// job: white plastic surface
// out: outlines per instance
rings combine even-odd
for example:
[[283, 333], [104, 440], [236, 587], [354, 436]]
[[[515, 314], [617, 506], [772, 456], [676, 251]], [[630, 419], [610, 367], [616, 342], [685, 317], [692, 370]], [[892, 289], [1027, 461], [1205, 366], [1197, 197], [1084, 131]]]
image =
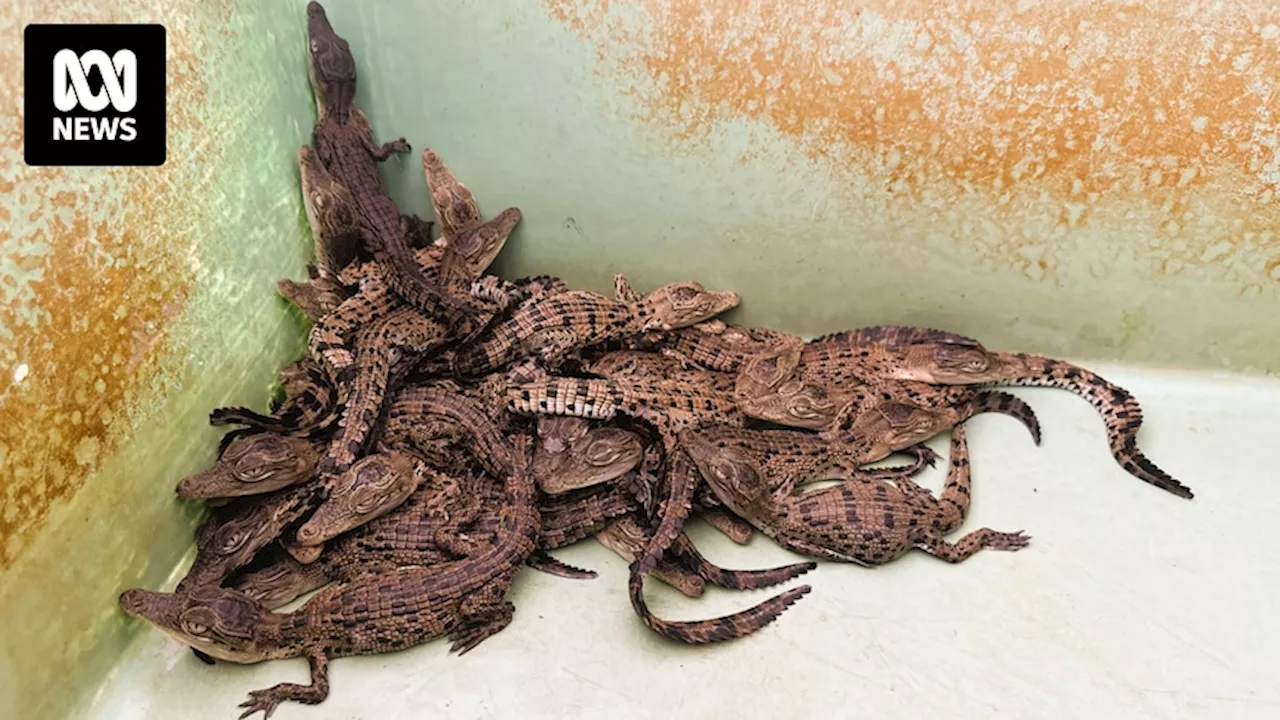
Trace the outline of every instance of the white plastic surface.
[[[1152, 460], [1193, 488], [1197, 498], [1185, 501], [1130, 478], [1108, 455], [1102, 423], [1087, 403], [1065, 392], [1046, 389], [1013, 389], [1036, 409], [1044, 429], [1044, 444], [1037, 449], [1015, 420], [984, 414], [969, 423], [974, 485], [972, 514], [960, 533], [986, 526], [1031, 533], [1032, 545], [1017, 553], [985, 551], [954, 567], [917, 551], [876, 570], [825, 562], [800, 580], [815, 588], [771, 626], [749, 638], [709, 647], [678, 646], [653, 635], [632, 613], [626, 594], [626, 564], [590, 539], [555, 554], [567, 563], [599, 570], [599, 579], [574, 582], [523, 569], [511, 596], [518, 610], [511, 626], [460, 659], [438, 641], [393, 655], [337, 659], [330, 665], [331, 695], [321, 706], [282, 705], [272, 720], [347, 718], [771, 718], [829, 717], [898, 718], [1280, 718], [1280, 561], [1280, 494], [1276, 487], [1276, 435], [1280, 428], [1280, 382], [1090, 366], [1135, 393], [1146, 412], [1140, 443]], [[201, 664], [185, 646], [149, 629], [100, 693], [86, 717], [231, 720], [248, 691], [308, 679], [302, 659], [247, 666]], [[692, 620], [744, 608], [778, 591], [708, 591], [700, 600], [685, 599], [657, 581], [648, 582], [650, 606], [663, 617]], [[762, 568], [797, 560], [760, 535], [741, 548], [700, 522], [689, 532], [709, 559], [728, 568]], [[944, 474], [941, 462], [921, 483], [938, 489]], [[946, 437], [932, 443], [945, 456]]]

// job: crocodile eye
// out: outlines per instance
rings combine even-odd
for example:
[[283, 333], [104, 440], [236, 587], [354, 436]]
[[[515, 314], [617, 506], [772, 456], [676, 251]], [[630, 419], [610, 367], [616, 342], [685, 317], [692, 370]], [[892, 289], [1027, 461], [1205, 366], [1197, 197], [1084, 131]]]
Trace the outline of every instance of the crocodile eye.
[[220, 541], [215, 544], [218, 550], [221, 555], [229, 555], [235, 552], [246, 543], [250, 535], [244, 528], [236, 527], [225, 528], [227, 532], [223, 533]]
[[236, 475], [239, 480], [252, 483], [261, 481], [275, 474], [277, 469], [260, 463], [246, 468], [237, 469]]
[[610, 464], [618, 460], [622, 454], [622, 450], [613, 443], [607, 440], [598, 440], [591, 443], [584, 453], [584, 458], [588, 464], [596, 466], [602, 466]]
[[820, 412], [815, 408], [814, 403], [811, 398], [801, 396], [788, 406], [788, 414], [799, 419], [812, 419], [819, 416]]
[[213, 620], [209, 611], [206, 608], [198, 607], [187, 610], [179, 619], [179, 624], [182, 629], [189, 634], [195, 636], [204, 636], [208, 634]]
[[311, 40], [309, 45], [312, 52], [318, 52], [320, 48], [320, 45], [318, 41], [313, 39]]

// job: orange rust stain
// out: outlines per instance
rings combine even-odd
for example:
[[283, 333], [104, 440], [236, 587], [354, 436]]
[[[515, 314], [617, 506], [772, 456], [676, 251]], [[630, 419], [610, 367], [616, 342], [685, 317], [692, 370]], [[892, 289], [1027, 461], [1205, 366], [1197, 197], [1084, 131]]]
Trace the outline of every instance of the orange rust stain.
[[[97, 172], [68, 168], [19, 168], [15, 180], [0, 182], [4, 216], [25, 212], [28, 222], [22, 228], [0, 225], [0, 247], [27, 277], [16, 302], [0, 306], [0, 328], [8, 328], [14, 336], [0, 347], [0, 415], [8, 419], [0, 427], [0, 570], [11, 566], [40, 528], [54, 503], [70, 498], [132, 432], [131, 417], [150, 402], [144, 396], [160, 367], [170, 324], [184, 307], [195, 275], [185, 258], [193, 239], [176, 229], [190, 227], [190, 186], [178, 178], [188, 162], [206, 168], [218, 161], [218, 143], [182, 143], [184, 138], [203, 138], [213, 131], [202, 114], [207, 93], [209, 64], [200, 58], [201, 39], [184, 36], [181, 24], [169, 23], [169, 163], [163, 168], [121, 168]], [[20, 158], [21, 138], [15, 91], [21, 87], [20, 43], [0, 48], [0, 99], [5, 107], [0, 152]], [[136, 21], [140, 15], [154, 15], [156, 2], [137, 1], [102, 7], [87, 4], [81, 18], [70, 5], [58, 15], [60, 21]], [[227, 14], [230, 8], [220, 3], [216, 9]], [[44, 253], [29, 252], [42, 245]]]
[[[683, 142], [706, 137], [722, 119], [746, 118], [763, 122], [794, 138], [806, 154], [870, 174], [888, 195], [917, 198], [925, 186], [998, 198], [1019, 191], [1092, 206], [1109, 198], [1138, 198], [1164, 216], [1157, 224], [1186, 222], [1187, 198], [1195, 189], [1226, 179], [1232, 186], [1217, 196], [1232, 217], [1244, 217], [1280, 192], [1280, 5], [1223, 3], [1221, 8], [1162, 4], [1028, 3], [951, 2], [877, 0], [770, 3], [747, 0], [615, 0], [543, 0], [553, 19], [594, 44], [613, 67], [632, 77], [645, 115]], [[1091, 213], [1066, 209], [1057, 225], [1068, 228], [1089, 222]]]

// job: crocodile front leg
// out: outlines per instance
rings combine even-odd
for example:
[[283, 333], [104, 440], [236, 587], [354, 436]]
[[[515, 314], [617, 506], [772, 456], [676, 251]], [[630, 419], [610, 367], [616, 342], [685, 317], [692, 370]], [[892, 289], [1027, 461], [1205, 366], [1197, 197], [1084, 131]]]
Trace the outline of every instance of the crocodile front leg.
[[329, 691], [328, 670], [328, 656], [320, 646], [307, 647], [306, 656], [310, 664], [311, 684], [306, 686], [290, 683], [282, 683], [265, 690], [253, 691], [249, 693], [249, 699], [239, 706], [247, 708], [240, 716], [241, 720], [257, 712], [262, 711], [264, 720], [270, 717], [281, 702], [291, 701], [311, 705], [319, 704], [326, 699]]
[[379, 162], [383, 162], [396, 154], [408, 153], [411, 149], [410, 144], [402, 137], [392, 141], [378, 145], [374, 137], [371, 125], [363, 112], [353, 109], [350, 124], [358, 129], [361, 142], [372, 158]]
[[955, 543], [947, 542], [939, 533], [931, 532], [917, 541], [916, 546], [928, 553], [949, 563], [960, 563], [982, 549], [989, 549], [1007, 551], [1014, 551], [1027, 547], [1031, 538], [1022, 531], [1012, 532], [1000, 532], [986, 527], [967, 534]]

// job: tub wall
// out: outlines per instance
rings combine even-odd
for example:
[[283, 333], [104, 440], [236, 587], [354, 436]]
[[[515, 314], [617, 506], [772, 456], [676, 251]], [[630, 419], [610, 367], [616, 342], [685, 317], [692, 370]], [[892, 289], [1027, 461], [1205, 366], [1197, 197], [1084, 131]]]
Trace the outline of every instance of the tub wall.
[[[162, 583], [188, 547], [199, 506], [177, 502], [172, 487], [182, 475], [210, 462], [220, 435], [207, 425], [207, 411], [221, 404], [263, 405], [274, 369], [301, 352], [301, 327], [272, 289], [275, 278], [301, 275], [308, 235], [297, 184], [296, 156], [314, 116], [305, 77], [304, 36], [296, 8], [269, 4], [255, 9], [198, 0], [123, 0], [107, 3], [66, 1], [22, 4], [4, 15], [0, 93], [4, 109], [0, 169], [0, 408], [0, 549], [0, 718], [64, 717], [78, 696], [95, 689], [139, 626], [121, 616], [114, 598], [123, 587]], [[27, 168], [21, 157], [22, 29], [31, 22], [162, 22], [168, 28], [168, 163], [162, 168]]]
[[[383, 168], [402, 207], [429, 215], [417, 151], [434, 146], [476, 192], [487, 215], [517, 204], [526, 217], [497, 267], [503, 274], [554, 272], [575, 286], [605, 291], [620, 270], [641, 290], [688, 276], [745, 297], [733, 320], [811, 334], [872, 323], [932, 324], [975, 335], [992, 347], [1151, 364], [1275, 371], [1280, 244], [1276, 194], [1280, 179], [1280, 10], [1265, 3], [1131, 2], [888, 2], [696, 3], [691, 0], [410, 0], [374, 2], [328, 0], [329, 15], [358, 56], [363, 105], [381, 141], [406, 135], [415, 152]], [[187, 548], [198, 508], [174, 501], [171, 487], [182, 475], [210, 463], [218, 434], [204, 422], [208, 409], [225, 404], [262, 405], [274, 370], [300, 353], [302, 328], [272, 290], [276, 277], [301, 277], [309, 240], [297, 190], [296, 151], [314, 118], [303, 69], [304, 1], [122, 0], [112, 3], [22, 3], [7, 21], [0, 98], [4, 100], [0, 217], [0, 452], [0, 616], [0, 716], [57, 717], [102, 675], [137, 628], [115, 609], [115, 593], [130, 585], [158, 586]], [[21, 28], [36, 21], [162, 21], [170, 33], [170, 161], [163, 169], [30, 169], [21, 163]]]

